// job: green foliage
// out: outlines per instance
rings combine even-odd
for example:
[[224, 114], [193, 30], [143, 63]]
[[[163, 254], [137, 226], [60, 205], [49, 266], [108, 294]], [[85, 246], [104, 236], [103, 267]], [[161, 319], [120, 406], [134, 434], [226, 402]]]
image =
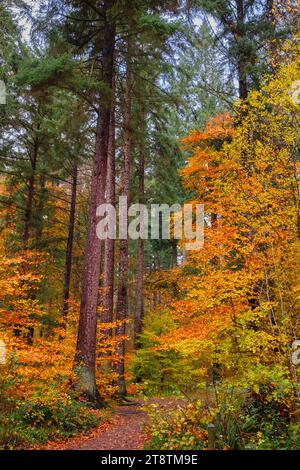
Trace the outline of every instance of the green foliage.
[[93, 412], [85, 405], [69, 395], [50, 389], [51, 390], [36, 395], [32, 397], [26, 402], [11, 402], [7, 404], [0, 422], [0, 449], [12, 449], [22, 447], [32, 446], [46, 441], [50, 439], [68, 437], [83, 432], [98, 425], [100, 420], [99, 415]]
[[171, 23], [164, 20], [161, 16], [157, 15], [152, 15], [146, 14], [148, 15], [141, 15], [140, 19], [140, 23], [141, 27], [151, 31], [163, 35], [167, 37], [175, 33], [183, 30], [182, 22], [173, 22]]
[[155, 405], [151, 406], [149, 413], [152, 421], [149, 428], [151, 439], [147, 444], [147, 449], [164, 450], [204, 450], [207, 446], [207, 435], [205, 422], [201, 421], [202, 411], [200, 402], [178, 407], [177, 411], [167, 412], [163, 414], [157, 414], [157, 410]]
[[220, 450], [276, 450], [300, 449], [299, 433], [300, 427], [299, 422], [292, 422], [290, 418], [290, 403], [296, 403], [295, 391], [286, 387], [286, 381], [283, 375], [280, 380], [264, 380], [261, 384], [256, 383], [247, 388], [227, 386], [223, 383], [205, 391], [206, 398], [205, 404], [198, 401], [180, 406], [175, 412], [165, 413], [158, 412], [154, 404], [150, 409], [151, 424], [148, 429], [152, 439], [146, 446], [150, 449], [207, 449], [207, 425], [211, 422], [215, 423], [216, 448]]
[[258, 88], [260, 77], [269, 70], [269, 62], [267, 52], [269, 43], [280, 45], [280, 41], [286, 39], [292, 28], [290, 24], [279, 24], [274, 21], [273, 2], [266, 2], [263, 7], [261, 0], [254, 0], [250, 2], [231, 2], [227, 0], [198, 0], [197, 4], [200, 9], [213, 17], [217, 24], [218, 32], [215, 36], [215, 40], [217, 44], [222, 43], [222, 54], [231, 63], [235, 65], [239, 79], [246, 79], [252, 88]]
[[144, 389], [146, 393], [155, 393], [163, 390], [174, 391], [179, 389], [174, 384], [174, 370], [176, 367], [177, 358], [175, 352], [156, 350], [155, 348], [158, 343], [157, 338], [171, 329], [172, 325], [166, 312], [162, 311], [157, 314], [154, 312], [149, 313], [145, 320], [145, 327], [141, 336], [141, 343], [142, 347], [138, 350], [132, 364], [132, 370], [136, 380], [143, 381]]
[[22, 61], [22, 67], [16, 78], [16, 84], [19, 86], [27, 86], [29, 85], [33, 87], [45, 85], [51, 85], [56, 84], [73, 71], [74, 63], [67, 54], [64, 54], [57, 58], [48, 56], [37, 59], [30, 58]]
[[141, 337], [141, 348], [137, 351], [131, 364], [131, 368], [134, 376], [134, 380], [143, 383], [143, 390], [146, 395], [160, 394], [173, 395], [181, 395], [181, 392], [188, 392], [198, 388], [197, 368], [191, 357], [185, 358], [175, 350], [158, 348], [160, 337], [176, 327], [170, 316], [168, 310], [160, 310], [150, 312], [146, 316], [144, 322], [144, 328]]
[[13, 354], [7, 362], [6, 366], [2, 368], [0, 376], [0, 450], [22, 448], [36, 445], [51, 439], [69, 437], [86, 431], [98, 425], [103, 415], [90, 410], [87, 405], [79, 401], [76, 395], [62, 391], [59, 383], [52, 383], [49, 389], [40, 388], [34, 395], [20, 398], [13, 391], [22, 384], [22, 378], [19, 372], [19, 366]]
[[63, 434], [67, 436], [74, 434], [74, 432], [83, 431], [98, 424], [98, 418], [92, 413], [81, 403], [69, 397], [67, 402], [61, 394], [57, 395], [56, 401], [50, 401], [47, 396], [43, 395], [43, 397], [38, 396], [33, 398], [29, 403], [24, 403], [20, 405], [16, 414], [16, 418], [21, 418], [22, 422], [26, 425], [37, 427], [43, 426], [57, 429], [59, 433]]
[[276, 384], [267, 381], [243, 390], [239, 389], [228, 389], [220, 391], [218, 399], [221, 403], [216, 414], [216, 424], [217, 446], [221, 449], [254, 449], [261, 450], [284, 449], [294, 449], [299, 448], [299, 438], [296, 437], [296, 430], [299, 429], [299, 424], [293, 424], [290, 420], [290, 402], [296, 399], [293, 395], [290, 390], [285, 389], [283, 394], [284, 383], [280, 382]]
[[21, 377], [18, 371], [18, 363], [16, 358], [14, 354], [11, 354], [7, 361], [4, 371], [3, 365], [1, 368], [0, 381], [0, 406], [5, 406], [9, 401], [9, 393], [12, 388], [17, 386], [19, 381]]

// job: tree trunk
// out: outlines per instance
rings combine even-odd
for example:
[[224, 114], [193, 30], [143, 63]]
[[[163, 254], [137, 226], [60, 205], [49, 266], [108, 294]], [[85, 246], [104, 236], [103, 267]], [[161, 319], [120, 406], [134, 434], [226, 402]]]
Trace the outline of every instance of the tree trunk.
[[[246, 64], [243, 55], [240, 54], [240, 51], [238, 51], [237, 64], [238, 77], [239, 87], [239, 95], [240, 99], [246, 99], [248, 95], [248, 88], [247, 77]], [[236, 34], [237, 38], [237, 42], [240, 42], [244, 35], [243, 28], [245, 18], [244, 7], [244, 0], [236, 0], [237, 14], [237, 28]]]
[[[104, 267], [103, 287], [104, 291], [103, 298], [103, 308], [102, 319], [103, 323], [111, 323], [113, 319], [114, 291], [114, 274], [115, 252], [115, 240], [109, 238], [105, 240]], [[107, 169], [106, 192], [106, 203], [115, 206], [115, 178], [116, 174], [115, 169], [115, 110], [113, 105], [111, 116], [109, 138]], [[112, 334], [112, 331], [110, 327], [104, 332], [109, 338]]]
[[[127, 317], [127, 293], [128, 261], [128, 237], [120, 240], [119, 267], [118, 286], [116, 312], [116, 320], [120, 323], [116, 329], [116, 334], [118, 341], [118, 346], [117, 351], [118, 361], [116, 366], [116, 370], [118, 377], [119, 394], [122, 398], [126, 396], [125, 371], [125, 340], [126, 328], [125, 321]], [[124, 162], [121, 186], [121, 196], [127, 197], [126, 211], [128, 212], [129, 184], [130, 176], [131, 142], [131, 84], [130, 57], [129, 46], [128, 51], [126, 75], [126, 84], [124, 108], [124, 145], [123, 149], [124, 157]]]
[[62, 300], [62, 308], [61, 313], [63, 328], [66, 331], [68, 313], [69, 307], [69, 299], [70, 287], [72, 264], [73, 241], [74, 235], [75, 216], [76, 210], [77, 184], [78, 170], [77, 163], [74, 163], [72, 171], [72, 182], [71, 201], [69, 217], [68, 231], [68, 235], [66, 253], [65, 267], [64, 284]]
[[239, 89], [239, 98], [244, 100], [245, 99], [247, 98], [248, 94], [248, 87], [246, 75], [245, 70], [245, 64], [241, 61], [238, 58], [238, 63]]
[[[96, 234], [97, 219], [96, 212], [98, 205], [104, 202], [105, 190], [104, 184], [106, 171], [108, 141], [111, 105], [111, 99], [106, 97], [101, 102], [98, 120], [93, 168], [91, 193], [90, 197], [87, 242], [83, 275], [79, 325], [75, 361], [75, 370], [77, 378], [76, 389], [91, 402], [100, 407], [103, 403], [96, 386], [96, 346], [97, 324], [97, 314], [99, 283], [101, 250], [101, 243]], [[102, 66], [102, 80], [111, 90], [114, 64], [115, 28], [114, 21], [107, 17], [107, 13], [114, 5], [114, 0], [105, 0], [104, 5], [105, 22], [103, 27]]]
[[177, 245], [177, 241], [178, 240], [174, 239], [172, 241], [172, 245], [171, 262], [171, 268], [173, 268], [177, 267], [178, 263], [178, 258]]
[[35, 139], [33, 147], [32, 155], [30, 159], [31, 165], [31, 173], [29, 178], [28, 187], [28, 191], [26, 204], [24, 217], [23, 242], [26, 250], [30, 235], [30, 229], [32, 218], [33, 199], [34, 195], [35, 185], [35, 177], [37, 160], [38, 156], [39, 144], [37, 137]]
[[45, 191], [46, 178], [44, 174], [40, 174], [40, 192], [39, 201], [37, 209], [37, 213], [38, 221], [37, 219], [36, 240], [36, 245], [37, 247], [42, 246], [43, 223], [44, 222], [43, 217], [44, 208], [45, 204], [45, 195], [46, 189]]
[[[134, 335], [134, 339], [135, 347], [138, 348], [140, 344], [140, 336], [142, 329], [142, 321], [144, 310], [143, 292], [144, 290], [144, 239], [138, 239], [137, 252], [136, 279], [136, 297], [135, 312]], [[145, 190], [144, 186], [145, 159], [144, 148], [141, 144], [139, 166], [138, 170], [139, 184], [139, 201], [142, 205], [144, 202], [144, 194]]]

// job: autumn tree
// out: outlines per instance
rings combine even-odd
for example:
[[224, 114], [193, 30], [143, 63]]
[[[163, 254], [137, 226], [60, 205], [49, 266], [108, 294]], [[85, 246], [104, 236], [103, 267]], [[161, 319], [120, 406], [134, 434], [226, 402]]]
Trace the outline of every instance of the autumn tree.
[[[205, 249], [190, 251], [182, 268], [153, 279], [155, 289], [168, 289], [166, 296], [177, 291], [178, 296], [170, 308], [170, 330], [160, 338], [156, 335], [153, 339], [161, 344], [161, 351], [177, 352], [179, 360], [187, 359], [200, 383], [204, 380], [216, 386], [216, 412], [221, 411], [220, 400], [225, 402], [229, 387], [233, 385], [240, 390], [249, 387], [250, 395], [267, 407], [283, 387], [285, 391], [280, 399], [281, 407], [293, 418], [298, 397], [297, 382], [297, 371], [290, 359], [292, 339], [298, 336], [299, 325], [297, 319], [297, 279], [289, 275], [297, 260], [299, 240], [298, 225], [298, 138], [297, 117], [299, 106], [293, 96], [293, 84], [298, 80], [299, 50], [297, 40], [286, 45], [289, 52], [276, 75], [263, 84], [261, 92], [254, 91], [249, 94], [248, 103], [236, 108], [236, 120], [228, 114], [220, 115], [208, 121], [204, 131], [195, 130], [182, 141], [185, 150], [190, 152], [188, 164], [181, 172], [186, 187], [193, 195], [193, 203], [204, 203], [206, 212]], [[211, 370], [212, 365], [218, 366], [218, 374]], [[266, 388], [269, 392], [268, 398], [264, 395]]]

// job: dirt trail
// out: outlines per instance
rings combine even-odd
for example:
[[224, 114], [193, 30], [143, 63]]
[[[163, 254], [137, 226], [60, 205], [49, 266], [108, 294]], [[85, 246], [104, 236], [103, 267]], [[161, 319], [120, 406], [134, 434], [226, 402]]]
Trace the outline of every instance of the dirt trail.
[[151, 399], [145, 403], [141, 399], [136, 405], [122, 406], [115, 408], [114, 413], [108, 422], [106, 422], [96, 429], [89, 435], [71, 438], [64, 442], [53, 442], [46, 445], [43, 449], [58, 450], [139, 450], [144, 448], [144, 445], [147, 440], [147, 436], [144, 427], [145, 423], [149, 420], [147, 413], [143, 407], [143, 405], [155, 404], [160, 412], [164, 410], [169, 411], [175, 409], [182, 404], [184, 400], [160, 398]]
[[144, 424], [147, 418], [146, 412], [141, 409], [141, 406], [121, 406], [117, 408], [108, 426], [104, 430], [100, 430], [99, 434], [87, 440], [80, 442], [69, 443], [64, 449], [81, 450], [137, 450], [142, 449], [146, 440], [146, 435], [143, 430]]

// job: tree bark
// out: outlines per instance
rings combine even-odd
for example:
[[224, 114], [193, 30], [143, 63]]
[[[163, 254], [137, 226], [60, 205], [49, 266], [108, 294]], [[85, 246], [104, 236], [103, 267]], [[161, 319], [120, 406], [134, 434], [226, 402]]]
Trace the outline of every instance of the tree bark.
[[173, 268], [177, 267], [178, 263], [178, 256], [177, 245], [177, 241], [178, 240], [174, 239], [172, 241], [172, 245], [171, 262], [171, 268]]
[[[119, 323], [116, 329], [116, 334], [118, 341], [117, 353], [118, 359], [116, 370], [118, 377], [119, 394], [121, 398], [126, 396], [125, 369], [125, 341], [126, 327], [125, 322], [127, 317], [128, 287], [127, 281], [128, 273], [128, 237], [120, 240], [119, 258], [118, 281], [117, 301], [116, 310], [116, 319]], [[128, 45], [128, 50], [126, 74], [126, 85], [124, 107], [124, 145], [123, 150], [124, 158], [123, 171], [121, 183], [121, 196], [127, 197], [127, 207], [126, 209], [128, 213], [129, 186], [130, 174], [131, 146], [131, 82], [130, 59], [130, 49]]]
[[[140, 345], [140, 336], [142, 329], [142, 321], [144, 310], [144, 303], [143, 299], [144, 287], [144, 238], [139, 238], [137, 244], [137, 253], [136, 276], [136, 297], [135, 312], [134, 335], [134, 340], [135, 346], [137, 349]], [[138, 170], [139, 184], [139, 201], [142, 205], [144, 202], [144, 198], [145, 188], [144, 181], [145, 163], [145, 159], [144, 146], [141, 144], [140, 153], [139, 166]]]
[[[96, 137], [95, 151], [93, 164], [92, 183], [89, 207], [89, 213], [87, 242], [83, 275], [79, 325], [75, 358], [76, 388], [88, 401], [100, 407], [103, 403], [96, 386], [96, 352], [97, 318], [101, 249], [101, 243], [96, 234], [97, 219], [96, 212], [98, 205], [104, 202], [105, 190], [104, 184], [106, 171], [108, 141], [111, 105], [111, 97], [105, 97], [100, 104]], [[104, 17], [102, 55], [102, 80], [111, 91], [112, 83], [114, 62], [115, 30], [114, 20], [108, 18], [107, 12], [114, 6], [115, 0], [108, 0], [104, 1], [103, 13]]]
[[44, 174], [40, 174], [40, 183], [39, 181], [40, 188], [40, 192], [39, 201], [37, 209], [37, 215], [38, 221], [37, 219], [36, 239], [36, 246], [38, 247], [42, 245], [43, 225], [43, 221], [44, 223], [43, 217], [45, 202], [45, 192], [46, 178]]
[[[238, 78], [239, 86], [239, 95], [240, 99], [246, 99], [248, 95], [248, 91], [247, 72], [245, 68], [246, 65], [243, 56], [238, 52], [237, 63]], [[237, 41], [240, 42], [244, 35], [243, 31], [243, 27], [245, 18], [244, 7], [244, 0], [236, 0], [237, 16], [237, 26], [236, 31]]]
[[[104, 290], [102, 308], [103, 306], [102, 319], [102, 323], [111, 323], [113, 320], [114, 294], [114, 277], [115, 255], [115, 240], [109, 238], [105, 240], [104, 265], [103, 290]], [[115, 165], [115, 110], [113, 104], [112, 109], [110, 123], [108, 153], [107, 168], [106, 191], [106, 203], [115, 207], [115, 178], [116, 174]], [[104, 332], [105, 336], [109, 339], [112, 335], [112, 328], [107, 328]]]
[[26, 250], [28, 243], [30, 235], [30, 229], [32, 218], [32, 214], [33, 202], [35, 186], [35, 177], [38, 154], [39, 147], [39, 143], [37, 138], [35, 138], [32, 153], [30, 160], [31, 166], [31, 172], [28, 183], [28, 191], [26, 204], [24, 217], [23, 242]]
[[69, 217], [68, 230], [68, 235], [66, 251], [65, 269], [64, 282], [63, 294], [62, 299], [62, 307], [61, 311], [62, 323], [63, 328], [66, 332], [67, 323], [67, 319], [69, 307], [69, 302], [70, 286], [72, 266], [73, 241], [74, 235], [75, 218], [76, 208], [77, 188], [77, 184], [78, 170], [77, 163], [74, 162], [72, 172], [72, 180], [71, 201]]

